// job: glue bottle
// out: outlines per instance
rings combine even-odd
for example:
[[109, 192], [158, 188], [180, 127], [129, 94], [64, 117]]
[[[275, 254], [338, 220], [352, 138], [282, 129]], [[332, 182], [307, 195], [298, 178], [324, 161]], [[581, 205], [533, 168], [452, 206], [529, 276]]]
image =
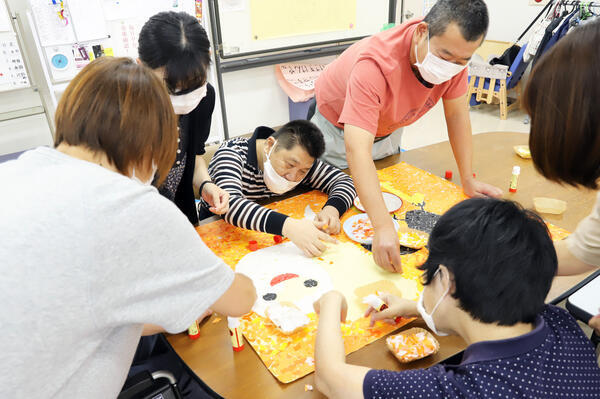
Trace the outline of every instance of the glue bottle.
[[194, 340], [200, 337], [200, 334], [198, 321], [194, 321], [194, 322], [188, 329], [188, 337], [193, 340]]
[[518, 178], [520, 174], [520, 167], [518, 166], [514, 166], [512, 172], [511, 182], [510, 183], [509, 190], [512, 194], [517, 192], [517, 186]]
[[233, 351], [238, 352], [244, 349], [244, 342], [242, 333], [240, 328], [240, 323], [239, 318], [232, 317], [228, 317], [228, 325], [230, 332], [231, 339], [232, 343]]

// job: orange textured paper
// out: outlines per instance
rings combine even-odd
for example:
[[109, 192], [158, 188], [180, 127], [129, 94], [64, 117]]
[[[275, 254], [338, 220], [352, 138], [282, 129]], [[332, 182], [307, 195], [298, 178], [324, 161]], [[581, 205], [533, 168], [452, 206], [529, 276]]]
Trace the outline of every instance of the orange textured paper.
[[[314, 371], [314, 346], [317, 324], [315, 313], [309, 315], [311, 322], [304, 328], [291, 335], [284, 335], [267, 319], [253, 312], [241, 318], [241, 327], [244, 335], [271, 373], [281, 382], [289, 383]], [[422, 209], [429, 212], [441, 215], [453, 205], [467, 198], [460, 187], [439, 177], [405, 163], [401, 163], [377, 172], [381, 182], [389, 183], [407, 197], [420, 198], [419, 193], [424, 199], [423, 204], [415, 205], [405, 199], [402, 208], [395, 214], [401, 226], [400, 234], [409, 227], [402, 220], [407, 211]], [[276, 245], [272, 235], [241, 229], [220, 220], [196, 228], [198, 232], [208, 247], [234, 269], [239, 260], [250, 252], [249, 241], [255, 240], [260, 248]], [[414, 319], [404, 319], [395, 325], [377, 322], [373, 328], [368, 328], [368, 319], [364, 318], [342, 325], [346, 354], [353, 352], [411, 322]], [[302, 218], [307, 204], [315, 213], [319, 211], [326, 201], [327, 197], [323, 192], [313, 191], [308, 193], [267, 205], [267, 207], [296, 218]], [[421, 291], [420, 276], [421, 272], [416, 268], [426, 260], [428, 253], [427, 248], [422, 248], [416, 252], [408, 255], [402, 255], [402, 264], [404, 277], [416, 281]], [[567, 236], [569, 232], [563, 229], [549, 225], [553, 239], [558, 240]], [[349, 216], [361, 213], [353, 206], [342, 218], [342, 224]], [[342, 231], [336, 238], [341, 241], [352, 242]]]

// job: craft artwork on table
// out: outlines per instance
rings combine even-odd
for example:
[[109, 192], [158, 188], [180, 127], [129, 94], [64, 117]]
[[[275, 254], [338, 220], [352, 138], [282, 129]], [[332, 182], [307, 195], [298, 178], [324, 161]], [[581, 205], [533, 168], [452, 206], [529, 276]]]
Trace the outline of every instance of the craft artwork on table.
[[329, 245], [328, 249], [318, 258], [308, 258], [291, 241], [280, 245], [262, 249], [251, 253], [242, 258], [236, 267], [236, 272], [245, 274], [252, 279], [257, 291], [257, 300], [252, 310], [264, 318], [272, 305], [291, 304], [307, 315], [313, 312], [313, 303], [328, 291], [335, 289], [343, 293], [348, 301], [348, 321], [356, 321], [362, 318], [367, 306], [362, 303], [362, 297], [355, 296], [355, 290], [360, 287], [383, 281], [393, 284], [403, 297], [412, 300], [418, 299], [419, 287], [415, 281], [400, 274], [387, 272], [375, 264], [371, 254], [353, 243], [345, 242]]
[[[325, 292], [333, 288], [342, 292], [348, 301], [348, 321], [341, 325], [346, 354], [351, 353], [395, 331], [413, 319], [400, 319], [395, 325], [377, 321], [373, 327], [369, 327], [369, 319], [362, 317], [368, 305], [362, 302], [364, 297], [377, 292], [387, 292], [410, 299], [416, 299], [422, 289], [418, 267], [427, 259], [427, 238], [439, 216], [455, 204], [467, 198], [456, 184], [404, 163], [378, 171], [382, 188], [402, 199], [402, 207], [393, 214], [399, 226], [398, 235], [402, 246], [413, 248], [401, 256], [403, 271], [402, 275], [389, 273], [375, 265], [371, 254], [359, 244], [352, 241], [342, 232], [336, 236], [340, 244], [332, 245], [318, 258], [307, 258], [288, 240], [275, 240], [272, 235], [237, 228], [221, 220], [198, 227], [198, 232], [207, 246], [235, 270], [246, 274], [253, 280], [258, 292], [258, 299], [252, 312], [240, 319], [240, 327], [247, 340], [271, 373], [281, 382], [288, 383], [314, 371], [314, 347], [318, 318], [312, 310], [312, 303]], [[296, 218], [313, 217], [325, 204], [327, 197], [323, 192], [314, 191], [271, 204], [266, 207]], [[569, 232], [549, 224], [553, 240], [565, 238]], [[360, 212], [353, 207], [342, 218], [341, 223]], [[250, 250], [249, 241], [255, 242]]]

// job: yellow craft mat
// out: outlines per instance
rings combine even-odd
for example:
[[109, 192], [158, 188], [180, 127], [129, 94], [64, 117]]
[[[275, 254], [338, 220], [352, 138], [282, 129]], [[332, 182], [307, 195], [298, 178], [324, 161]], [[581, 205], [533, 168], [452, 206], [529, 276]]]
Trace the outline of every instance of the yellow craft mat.
[[[289, 383], [314, 371], [314, 345], [318, 318], [313, 314], [309, 315], [311, 322], [307, 327], [289, 336], [283, 334], [268, 320], [252, 312], [241, 319], [241, 324], [244, 335], [271, 373], [281, 382]], [[424, 196], [424, 210], [440, 215], [457, 203], [467, 198], [459, 187], [452, 183], [432, 174], [405, 163], [401, 163], [378, 171], [380, 181], [389, 183], [393, 188], [400, 191], [410, 197], [419, 198], [418, 193]], [[260, 249], [274, 245], [273, 235], [241, 229], [220, 220], [196, 228], [199, 234], [208, 247], [234, 269], [239, 260], [250, 252], [248, 245], [249, 240], [256, 240]], [[363, 318], [356, 321], [342, 325], [346, 354], [353, 352], [409, 323], [412, 319], [402, 320], [398, 325], [391, 325], [381, 322], [376, 323], [373, 328], [368, 328], [368, 319]], [[316, 212], [326, 203], [327, 195], [316, 190], [308, 193], [270, 204], [266, 207], [296, 218], [302, 218], [307, 204]], [[420, 279], [421, 272], [416, 268], [426, 260], [428, 251], [424, 248], [410, 255], [402, 255], [403, 277], [417, 281], [420, 290], [422, 290]], [[552, 225], [548, 225], [554, 241], [568, 236], [570, 232]], [[421, 209], [405, 200], [402, 207], [395, 215], [402, 220], [407, 211]], [[361, 213], [353, 206], [342, 218], [342, 223], [350, 216]], [[341, 241], [351, 242], [342, 231], [336, 238]], [[399, 223], [406, 226], [404, 222]]]

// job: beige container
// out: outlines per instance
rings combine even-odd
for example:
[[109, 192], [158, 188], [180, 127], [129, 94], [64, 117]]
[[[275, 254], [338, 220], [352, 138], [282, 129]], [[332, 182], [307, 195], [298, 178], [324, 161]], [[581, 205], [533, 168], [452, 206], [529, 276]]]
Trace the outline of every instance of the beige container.
[[559, 215], [565, 212], [567, 208], [567, 203], [561, 200], [543, 197], [535, 197], [533, 200], [535, 209], [539, 213], [554, 214]]
[[526, 159], [530, 159], [532, 158], [529, 146], [525, 145], [517, 145], [519, 146], [514, 146], [514, 150], [516, 154], [522, 158]]

